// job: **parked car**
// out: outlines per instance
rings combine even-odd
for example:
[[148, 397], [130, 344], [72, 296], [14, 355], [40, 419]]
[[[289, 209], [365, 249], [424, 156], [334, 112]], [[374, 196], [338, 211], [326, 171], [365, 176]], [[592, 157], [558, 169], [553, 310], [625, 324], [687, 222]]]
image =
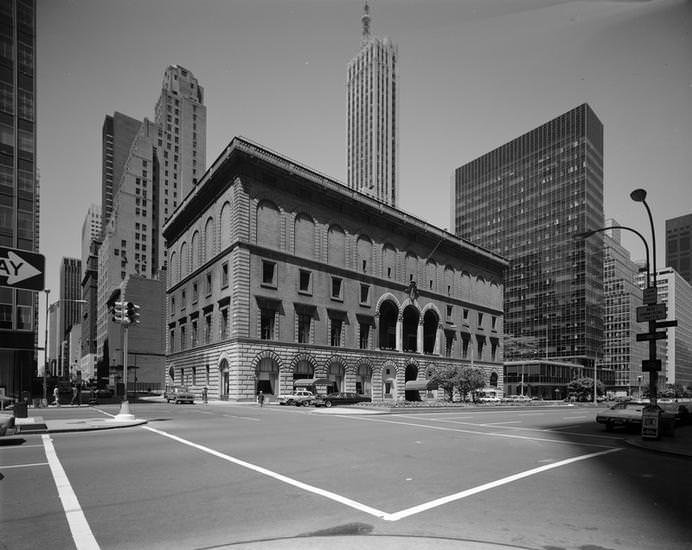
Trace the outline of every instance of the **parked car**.
[[363, 402], [371, 402], [371, 397], [350, 392], [334, 392], [323, 396], [319, 396], [313, 402], [316, 407], [324, 406], [326, 407], [330, 407], [334, 405], [353, 404]]
[[[649, 401], [629, 401], [625, 402], [619, 402], [607, 409], [598, 412], [596, 416], [596, 423], [604, 424], [607, 431], [611, 431], [616, 427], [623, 427], [627, 429], [641, 428], [642, 420], [642, 415], [644, 408], [650, 406]], [[661, 411], [663, 419], [675, 421], [676, 414], [657, 405], [657, 409]]]
[[187, 402], [194, 405], [194, 395], [187, 387], [181, 386], [170, 386], [165, 389], [164, 394], [164, 398], [168, 402], [173, 401], [177, 404]]
[[284, 405], [307, 406], [311, 404], [315, 398], [315, 396], [311, 391], [307, 390], [296, 390], [293, 394], [283, 395], [278, 395], [278, 401], [280, 405]]

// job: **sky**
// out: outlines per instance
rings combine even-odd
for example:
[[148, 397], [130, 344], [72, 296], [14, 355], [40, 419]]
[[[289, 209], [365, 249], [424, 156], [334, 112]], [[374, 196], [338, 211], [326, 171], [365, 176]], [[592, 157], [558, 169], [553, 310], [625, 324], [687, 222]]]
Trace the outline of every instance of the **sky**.
[[[604, 182], [605, 216], [650, 236], [650, 224], [644, 207], [628, 197], [633, 189], [646, 188], [655, 226], [658, 268], [664, 265], [666, 219], [692, 213], [692, 0], [370, 0], [371, 34], [388, 37], [398, 46], [400, 107], [400, 208], [438, 227], [453, 230], [450, 219], [451, 182], [454, 169], [587, 101], [605, 126]], [[359, 49], [363, 0], [37, 0], [37, 153], [41, 193], [40, 253], [46, 256], [46, 288], [52, 289], [51, 300], [58, 299], [60, 259], [81, 256], [81, 227], [90, 204], [100, 204], [102, 127], [105, 115], [118, 111], [139, 119], [152, 119], [165, 68], [176, 63], [190, 70], [204, 88], [207, 111], [207, 167], [236, 135], [243, 136], [343, 183], [346, 179], [346, 65]], [[626, 231], [622, 241], [636, 260], [644, 257], [643, 243]]]

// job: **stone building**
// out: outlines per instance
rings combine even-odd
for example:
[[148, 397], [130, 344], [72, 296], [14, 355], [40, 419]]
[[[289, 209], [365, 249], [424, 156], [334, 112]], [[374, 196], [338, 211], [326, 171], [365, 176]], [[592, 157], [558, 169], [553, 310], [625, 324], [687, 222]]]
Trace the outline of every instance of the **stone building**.
[[187, 385], [198, 394], [207, 385], [210, 397], [236, 400], [253, 399], [258, 389], [270, 394], [291, 393], [297, 380], [314, 383], [318, 391], [356, 391], [380, 399], [417, 399], [431, 368], [436, 365], [475, 366], [484, 370], [488, 386], [502, 387], [503, 335], [503, 271], [508, 264], [500, 257], [244, 139], [235, 137], [167, 222], [163, 232], [168, 252], [166, 383]]

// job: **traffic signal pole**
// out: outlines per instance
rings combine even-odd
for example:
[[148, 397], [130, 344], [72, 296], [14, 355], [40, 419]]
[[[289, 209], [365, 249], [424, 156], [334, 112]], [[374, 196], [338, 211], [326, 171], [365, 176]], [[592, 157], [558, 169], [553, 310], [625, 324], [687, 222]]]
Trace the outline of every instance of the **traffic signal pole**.
[[[136, 419], [130, 411], [127, 391], [128, 381], [128, 330], [129, 320], [123, 315], [122, 325], [123, 329], [122, 337], [123, 339], [122, 345], [123, 353], [123, 380], [124, 392], [120, 412], [113, 419], [117, 421], [131, 421]], [[124, 309], [126, 303], [122, 302], [121, 308]]]

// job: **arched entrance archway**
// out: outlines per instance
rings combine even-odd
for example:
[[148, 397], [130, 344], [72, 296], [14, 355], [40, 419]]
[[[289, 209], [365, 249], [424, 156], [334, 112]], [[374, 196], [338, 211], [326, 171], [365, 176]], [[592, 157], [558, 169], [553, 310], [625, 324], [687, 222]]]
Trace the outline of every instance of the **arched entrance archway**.
[[[408, 364], [405, 369], [405, 383], [409, 381], [413, 381], [417, 380], [418, 376], [418, 367], [414, 364]], [[418, 390], [409, 390], [405, 389], [405, 401], [420, 401], [420, 395]]]
[[302, 360], [297, 361], [294, 367], [293, 374], [293, 381], [304, 379], [309, 379], [314, 377], [314, 368], [313, 364], [309, 361], [305, 359], [300, 359]]
[[439, 319], [437, 313], [433, 310], [427, 310], [424, 315], [423, 322], [423, 352], [427, 354], [431, 354], [435, 352], [435, 348], [439, 323]]
[[327, 377], [329, 382], [326, 388], [326, 393], [338, 392], [344, 390], [344, 368], [342, 364], [338, 362], [333, 362], [328, 365]]
[[396, 328], [398, 313], [398, 308], [391, 300], [386, 300], [380, 305], [379, 316], [379, 348], [392, 350], [396, 349]]
[[358, 365], [356, 373], [355, 386], [356, 393], [372, 397], [372, 367], [364, 362]]
[[403, 351], [412, 352], [418, 352], [418, 329], [420, 314], [418, 310], [410, 305], [403, 310], [403, 326], [402, 345]]
[[278, 395], [279, 383], [279, 367], [272, 357], [265, 357], [260, 359], [256, 368], [256, 382], [255, 395], [261, 391], [266, 395]]
[[229, 367], [228, 362], [225, 358], [221, 360], [219, 366], [219, 399], [224, 400], [228, 400], [229, 394]]

